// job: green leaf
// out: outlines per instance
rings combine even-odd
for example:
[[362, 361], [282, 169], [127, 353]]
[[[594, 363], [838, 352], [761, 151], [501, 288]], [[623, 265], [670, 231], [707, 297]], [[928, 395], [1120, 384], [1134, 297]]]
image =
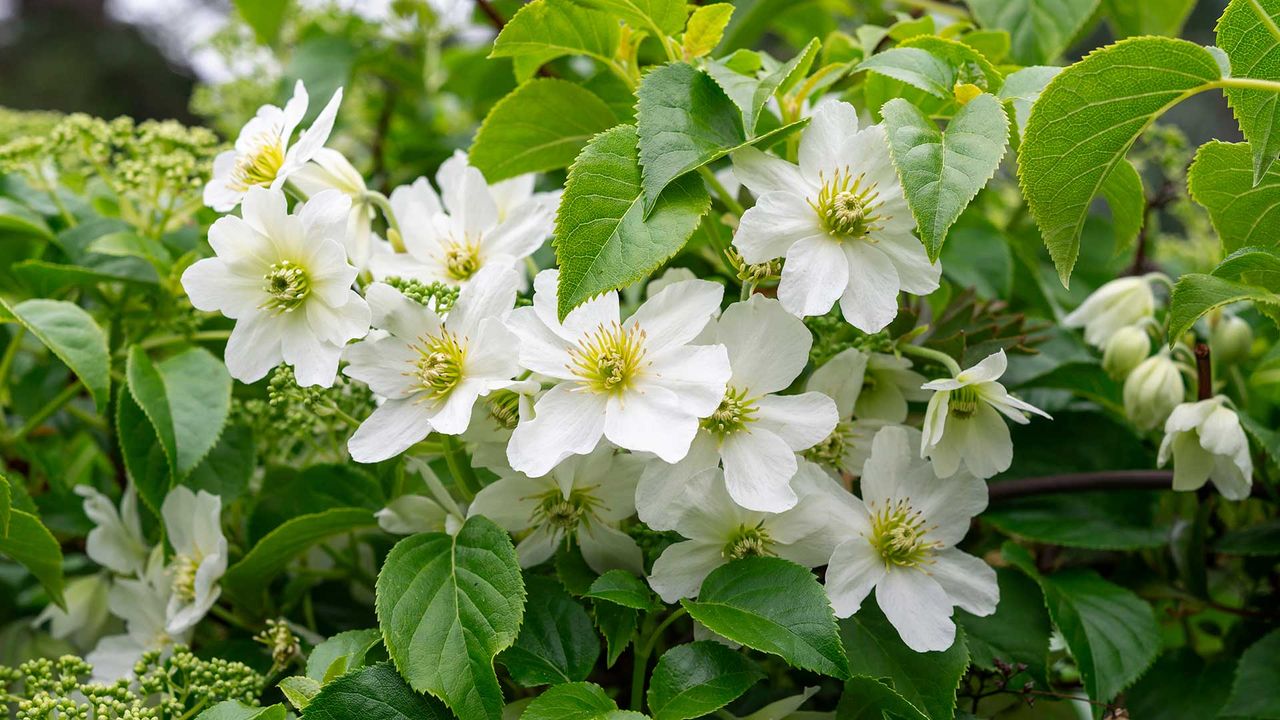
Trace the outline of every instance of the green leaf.
[[622, 606], [638, 610], [652, 610], [657, 604], [653, 594], [643, 580], [624, 570], [614, 569], [606, 572], [594, 581], [587, 592], [586, 596], [607, 601]]
[[1004, 501], [995, 505], [982, 515], [983, 520], [1008, 533], [1051, 544], [1100, 550], [1133, 550], [1162, 547], [1168, 544], [1172, 530], [1170, 526], [1155, 519], [1154, 512], [1155, 493], [1141, 491], [1128, 492], [1104, 492], [1035, 496]]
[[931, 260], [938, 260], [948, 231], [971, 201], [994, 175], [1004, 155], [1008, 137], [1008, 120], [1001, 102], [985, 92], [966, 104], [948, 125], [944, 135], [932, 121], [906, 100], [894, 99], [881, 108], [894, 162], [923, 243]]
[[1280, 167], [1271, 167], [1259, 183], [1254, 181], [1252, 157], [1249, 144], [1212, 141], [1200, 146], [1188, 174], [1188, 185], [1192, 198], [1206, 209], [1226, 251], [1230, 252], [1246, 246], [1276, 246], [1280, 239], [1273, 230], [1280, 222]]
[[515, 551], [507, 532], [480, 516], [469, 518], [455, 537], [441, 533], [420, 534], [400, 541], [387, 556], [377, 580], [377, 613], [386, 647], [397, 668], [415, 689], [440, 697], [461, 720], [498, 719], [501, 715], [503, 697], [493, 667], [493, 657], [515, 642], [523, 615], [525, 592]]
[[232, 383], [224, 364], [203, 348], [192, 348], [154, 365], [141, 347], [136, 345], [130, 348], [126, 370], [130, 393], [150, 420], [168, 460], [172, 474], [178, 478], [184, 477], [200, 463], [217, 442], [229, 413]]
[[1181, 276], [1175, 285], [1170, 302], [1168, 335], [1171, 345], [1195, 324], [1201, 316], [1219, 307], [1236, 302], [1246, 300], [1280, 309], [1280, 295], [1255, 286], [1248, 285], [1205, 274], [1189, 273]]
[[1158, 718], [1162, 720], [1200, 720], [1217, 717], [1227, 699], [1230, 689], [1234, 663], [1232, 659], [1206, 662], [1189, 646], [1164, 653], [1156, 662], [1125, 694], [1125, 704], [1134, 718]]
[[338, 633], [316, 645], [306, 659], [306, 677], [319, 682], [324, 683], [364, 665], [366, 656], [371, 649], [381, 643], [381, 633], [377, 628], [351, 630]]
[[1174, 37], [1180, 35], [1183, 27], [1195, 6], [1197, 0], [1103, 0], [1103, 5], [1118, 38], [1146, 35], [1160, 35]]
[[1274, 519], [1257, 525], [1228, 532], [1217, 542], [1214, 548], [1216, 552], [1235, 555], [1256, 556], [1269, 556], [1280, 555], [1280, 519]]
[[89, 391], [99, 412], [105, 412], [108, 403], [110, 390], [110, 360], [106, 333], [89, 314], [77, 305], [66, 301], [43, 299], [30, 299], [15, 305], [0, 297], [0, 304], [77, 375]]
[[676, 34], [685, 26], [686, 16], [686, 7], [685, 0], [573, 0], [580, 5], [605, 11], [620, 18], [636, 29], [652, 32], [659, 36]]
[[1116, 240], [1116, 249], [1117, 255], [1132, 248], [1145, 222], [1146, 216], [1146, 198], [1141, 177], [1132, 164], [1126, 160], [1116, 165], [1101, 187], [1101, 192], [1111, 211]]
[[[1246, 78], [1270, 81], [1280, 80], [1280, 0], [1232, 0], [1219, 21], [1217, 28], [1217, 46], [1225, 52], [1230, 62], [1232, 78]], [[1228, 101], [1252, 150], [1253, 183], [1260, 184], [1280, 152], [1280, 94], [1273, 90], [1231, 87], [1224, 89]]]
[[662, 655], [653, 671], [647, 696], [648, 705], [656, 720], [686, 720], [709, 714], [735, 700], [765, 676], [758, 666], [743, 655], [715, 641], [702, 641], [674, 647]]
[[607, 64], [612, 62], [619, 49], [620, 27], [616, 19], [606, 13], [582, 7], [568, 0], [535, 0], [520, 8], [507, 22], [494, 42], [490, 58], [507, 57], [526, 58], [531, 64], [540, 66], [556, 58], [568, 55], [586, 55]]
[[568, 166], [592, 137], [616, 124], [617, 119], [603, 100], [580, 86], [558, 78], [535, 78], [524, 83], [494, 105], [478, 130], [469, 154], [470, 161], [493, 183], [530, 172], [543, 172]]
[[1229, 718], [1260, 718], [1275, 719], [1280, 718], [1280, 693], [1275, 692], [1280, 685], [1280, 630], [1272, 630], [1269, 634], [1249, 647], [1240, 657], [1230, 695], [1219, 716]]
[[196, 720], [285, 720], [288, 712], [283, 704], [277, 704], [266, 707], [250, 706], [236, 700], [228, 700], [219, 703], [205, 710], [196, 716]]
[[1007, 30], [1011, 37], [1011, 58], [1021, 65], [1042, 65], [1057, 59], [1064, 51], [1089, 20], [1100, 0], [967, 0], [977, 22], [984, 28]]
[[525, 709], [519, 720], [645, 720], [645, 716], [637, 712], [618, 710], [616, 703], [607, 696], [602, 688], [592, 683], [579, 682], [558, 685], [551, 688], [533, 700]]
[[648, 215], [644, 214], [641, 170], [638, 163], [637, 134], [633, 126], [620, 126], [594, 137], [571, 166], [557, 215], [554, 246], [559, 264], [558, 316], [562, 319], [575, 307], [593, 297], [644, 278], [682, 248], [710, 207], [710, 199], [700, 177], [691, 175], [672, 181]]
[[507, 669], [518, 684], [525, 687], [583, 681], [591, 671], [599, 655], [599, 642], [586, 611], [564, 591], [558, 582], [547, 577], [531, 576], [524, 579], [528, 595], [527, 612], [514, 645], [502, 652], [497, 658]]
[[437, 700], [414, 691], [387, 661], [370, 666], [338, 678], [327, 684], [312, 699], [302, 714], [303, 720], [351, 720], [355, 718], [362, 720], [452, 720], [453, 716], [446, 707]]
[[901, 641], [899, 634], [875, 603], [864, 603], [857, 614], [841, 622], [841, 633], [852, 675], [886, 680], [896, 693], [931, 720], [953, 717], [956, 700], [956, 690], [969, 662], [969, 654], [962, 634], [958, 633], [954, 644], [946, 651], [918, 653]]
[[1097, 51], [1058, 74], [1045, 89], [1031, 111], [1019, 153], [1019, 170], [1025, 198], [1065, 286], [1079, 253], [1080, 236], [1092, 201], [1139, 135], [1164, 111], [1185, 98], [1209, 88], [1223, 74], [1215, 56], [1203, 47], [1187, 41], [1163, 38], [1145, 37], [1122, 41]]
[[729, 3], [715, 3], [696, 8], [690, 17], [682, 41], [682, 49], [686, 59], [701, 57], [710, 53], [719, 43], [734, 11], [734, 6]]
[[846, 681], [842, 695], [836, 710], [836, 717], [840, 720], [929, 720], [931, 719], [900, 695], [885, 681], [865, 676], [858, 676]]
[[1025, 664], [1031, 676], [1044, 686], [1048, 687], [1047, 672], [1051, 626], [1041, 591], [1035, 582], [1011, 568], [998, 568], [999, 602], [995, 613], [984, 617], [975, 616], [961, 609], [956, 612], [956, 621], [964, 630], [971, 661], [974, 666], [989, 670], [996, 670], [994, 661], [998, 658], [1010, 665]]
[[269, 582], [296, 557], [314, 545], [333, 536], [376, 525], [374, 515], [365, 508], [333, 508], [324, 512], [296, 517], [284, 523], [265, 536], [240, 560], [229, 568], [223, 578], [223, 586], [240, 601], [256, 610], [263, 608]]
[[278, 685], [281, 692], [292, 706], [300, 711], [305, 710], [312, 700], [322, 689], [322, 685], [319, 681], [303, 676], [290, 676], [281, 680]]
[[233, 0], [235, 6], [240, 15], [253, 31], [259, 42], [265, 45], [270, 45], [274, 44], [279, 35], [289, 4], [288, 0]]
[[715, 570], [704, 580], [698, 599], [681, 601], [691, 616], [711, 630], [733, 641], [754, 649], [777, 655], [793, 666], [842, 679], [849, 677], [849, 662], [841, 645], [838, 627], [824, 591], [810, 571], [789, 561], [772, 557], [754, 557], [734, 561]]
[[11, 508], [8, 513], [8, 533], [0, 538], [0, 553], [26, 568], [39, 581], [55, 604], [66, 610], [63, 596], [64, 582], [62, 565], [63, 557], [60, 544], [35, 515], [22, 510]]
[[1151, 606], [1132, 592], [1105, 580], [1092, 570], [1074, 568], [1046, 576], [1038, 571], [1029, 553], [1017, 544], [1005, 543], [1003, 550], [1005, 559], [1020, 569], [1040, 585], [1050, 617], [1061, 632], [1068, 648], [1077, 662], [1089, 697], [1097, 702], [1107, 702], [1127, 687], [1147, 669], [1161, 649], [1160, 632]]
[[953, 95], [953, 89], [956, 79], [955, 69], [942, 59], [923, 49], [907, 47], [896, 47], [876, 54], [866, 59], [855, 68], [855, 72], [865, 70], [901, 81], [939, 98], [950, 99]]

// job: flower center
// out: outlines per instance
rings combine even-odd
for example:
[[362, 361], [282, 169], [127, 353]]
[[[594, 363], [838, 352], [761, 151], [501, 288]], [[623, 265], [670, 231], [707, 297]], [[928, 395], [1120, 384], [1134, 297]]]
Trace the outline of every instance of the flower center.
[[266, 186], [273, 182], [283, 164], [285, 152], [282, 145], [276, 137], [265, 138], [252, 153], [239, 156], [231, 174], [231, 185], [242, 192], [253, 186]]
[[302, 304], [311, 291], [308, 273], [304, 268], [288, 260], [284, 260], [270, 266], [265, 277], [265, 290], [270, 297], [261, 307], [273, 310], [279, 313], [292, 311]]
[[816, 201], [810, 199], [809, 204], [817, 213], [826, 230], [841, 240], [861, 239], [880, 227], [875, 222], [881, 218], [875, 213], [878, 197], [875, 184], [864, 186], [865, 174], [854, 176], [845, 168], [836, 171], [830, 181], [824, 181]]
[[750, 527], [744, 525], [735, 530], [722, 550], [724, 557], [730, 560], [735, 560], [747, 557], [769, 556], [773, 554], [770, 549], [773, 541], [762, 524]]
[[588, 518], [599, 502], [587, 489], [573, 489], [567, 498], [557, 488], [544, 494], [534, 513], [534, 522], [549, 524], [571, 534]]
[[413, 373], [417, 378], [421, 390], [434, 398], [440, 398], [449, 394], [462, 379], [466, 350], [465, 341], [460, 341], [455, 335], [443, 329], [439, 335], [422, 337], [415, 347], [419, 357], [414, 361], [415, 369]]
[[701, 426], [705, 429], [721, 438], [745, 428], [747, 424], [753, 422], [756, 418], [757, 409], [754, 400], [747, 398], [745, 390], [738, 390], [730, 387], [716, 410], [709, 416], [701, 421]]
[[877, 508], [872, 503], [871, 534], [871, 543], [887, 565], [895, 565], [903, 567], [916, 567], [928, 561], [930, 551], [939, 546], [938, 542], [926, 540], [926, 535], [929, 530], [921, 513], [910, 506], [906, 500], [898, 500], [883, 508]]
[[572, 363], [568, 368], [582, 380], [589, 389], [597, 393], [611, 393], [620, 394], [628, 388], [639, 374], [643, 366], [645, 333], [636, 325], [625, 329], [616, 321], [607, 326], [603, 324], [579, 341], [578, 347], [570, 350]]
[[468, 239], [462, 242], [453, 242], [447, 245], [444, 251], [443, 260], [447, 274], [453, 279], [460, 282], [468, 279], [480, 269], [479, 244]]
[[175, 556], [171, 570], [173, 575], [172, 590], [174, 596], [185, 602], [192, 602], [195, 598], [195, 585], [196, 577], [202, 558], [180, 554]]
[[951, 392], [948, 402], [950, 416], [960, 419], [969, 419], [976, 413], [979, 402], [979, 396], [977, 390], [972, 386], [964, 386]]

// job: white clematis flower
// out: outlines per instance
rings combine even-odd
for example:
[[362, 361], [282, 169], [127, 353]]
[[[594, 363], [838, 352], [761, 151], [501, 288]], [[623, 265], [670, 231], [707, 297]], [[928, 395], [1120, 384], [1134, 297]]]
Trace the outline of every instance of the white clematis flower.
[[167, 572], [171, 579], [171, 591], [166, 608], [166, 632], [173, 636], [194, 627], [207, 613], [220, 595], [219, 581], [226, 570], [228, 562], [227, 542], [221, 528], [221, 498], [202, 490], [195, 492], [184, 486], [178, 486], [168, 493], [162, 505], [161, 513], [174, 555]]
[[398, 455], [433, 432], [456, 436], [468, 428], [476, 400], [494, 391], [525, 385], [512, 379], [521, 371], [513, 349], [518, 339], [502, 324], [514, 306], [518, 278], [514, 270], [503, 266], [485, 267], [462, 291], [444, 320], [431, 309], [408, 298], [387, 284], [373, 283], [365, 292], [374, 314], [374, 325], [387, 331], [354, 344], [345, 353], [349, 363], [343, 373], [368, 385], [372, 391], [386, 399], [349, 439], [348, 449], [356, 462], [378, 462]]
[[612, 446], [602, 443], [592, 453], [566, 460], [548, 474], [535, 478], [520, 474], [507, 476], [487, 486], [477, 494], [469, 509], [469, 515], [482, 515], [511, 532], [529, 531], [516, 548], [522, 567], [536, 566], [552, 556], [566, 537], [575, 540], [587, 564], [598, 573], [619, 568], [640, 576], [643, 572], [643, 557], [640, 549], [633, 539], [618, 528], [619, 523], [635, 514], [634, 500], [636, 483], [644, 460], [636, 455], [618, 454]]
[[786, 258], [777, 295], [786, 309], [799, 316], [826, 314], [838, 299], [846, 321], [866, 332], [877, 332], [889, 324], [897, 314], [900, 290], [923, 296], [939, 288], [940, 265], [930, 263], [922, 243], [914, 236], [915, 224], [891, 159], [884, 129], [879, 124], [859, 131], [857, 113], [849, 103], [837, 102], [821, 105], [800, 138], [799, 167], [750, 147], [732, 154], [734, 173], [758, 200], [743, 216], [732, 243], [747, 263], [761, 263], [780, 257]]
[[936, 380], [922, 385], [926, 389], [936, 391], [930, 400], [925, 415], [920, 456], [930, 458], [939, 477], [949, 477], [955, 474], [963, 463], [968, 472], [981, 479], [986, 479], [1009, 468], [1012, 462], [1013, 448], [1009, 429], [1001, 418], [1001, 414], [1020, 424], [1027, 424], [1030, 420], [1023, 414], [1028, 412], [1052, 419], [1047, 413], [1009, 394], [997, 380], [1007, 369], [1007, 359], [1002, 349], [953, 378]]
[[74, 492], [84, 498], [83, 507], [86, 516], [96, 525], [86, 537], [86, 553], [91, 560], [116, 573], [124, 575], [136, 575], [143, 572], [148, 556], [149, 548], [143, 536], [138, 512], [136, 488], [131, 483], [126, 486], [118, 511], [110, 499], [90, 485], [76, 485]]
[[347, 231], [343, 239], [349, 261], [357, 268], [363, 269], [368, 267], [375, 249], [372, 222], [377, 214], [376, 206], [372, 203], [363, 177], [341, 152], [327, 148], [321, 148], [307, 165], [298, 170], [292, 177], [293, 183], [308, 197], [329, 189], [338, 190], [350, 198], [351, 206], [347, 224]]
[[825, 588], [838, 618], [853, 615], [874, 587], [878, 605], [909, 647], [919, 652], [946, 650], [955, 641], [954, 606], [979, 616], [991, 615], [996, 609], [999, 593], [994, 570], [981, 560], [953, 547], [967, 534], [971, 519], [987, 506], [987, 484], [965, 473], [941, 480], [928, 463], [914, 458], [915, 430], [890, 426], [877, 434], [861, 480], [862, 499], [846, 494], [842, 496], [843, 511], [840, 531], [844, 537], [829, 558]]
[[[732, 372], [725, 395], [717, 409], [702, 422], [693, 446], [686, 458], [672, 468], [655, 463], [646, 469], [638, 490], [637, 505], [643, 508], [642, 520], [666, 511], [678, 513], [684, 504], [681, 500], [689, 477], [723, 462], [726, 489], [737, 504], [752, 511], [781, 512], [797, 505], [797, 496], [789, 483], [799, 467], [796, 454], [820, 442], [834, 430], [838, 420], [834, 400], [819, 392], [808, 392], [798, 395], [780, 395], [805, 368], [813, 337], [801, 321], [785, 311], [778, 301], [756, 294], [747, 301], [732, 304], [715, 324], [713, 340], [726, 347]], [[670, 520], [655, 520], [660, 526], [670, 527]]]
[[292, 97], [283, 109], [270, 104], [260, 107], [256, 115], [242, 128], [233, 149], [219, 154], [214, 161], [212, 177], [204, 189], [203, 198], [205, 204], [219, 212], [229, 212], [242, 202], [248, 190], [254, 186], [280, 190], [284, 183], [316, 156], [327, 141], [332, 130], [342, 96], [342, 88], [337, 90], [309, 128], [301, 134], [296, 143], [290, 144], [295, 130], [306, 114], [309, 101], [304, 84], [298, 80]]
[[168, 612], [172, 589], [163, 560], [163, 549], [158, 545], [151, 554], [143, 574], [136, 579], [116, 579], [108, 594], [108, 605], [111, 613], [125, 621], [125, 634], [103, 637], [85, 659], [93, 668], [94, 682], [110, 683], [130, 677], [137, 662], [147, 651], [168, 651], [174, 644], [186, 642], [190, 635], [190, 628], [172, 634], [168, 628], [170, 617]]
[[238, 321], [227, 343], [225, 361], [231, 376], [248, 384], [257, 381], [282, 362], [293, 365], [299, 385], [331, 386], [336, 376], [339, 359], [346, 342], [366, 335], [371, 315], [366, 301], [350, 288], [359, 272], [347, 262], [343, 245], [350, 202], [343, 194], [331, 190], [319, 193], [306, 202], [296, 214], [289, 214], [283, 192], [254, 187], [244, 196], [243, 217], [223, 216], [209, 230], [209, 241], [218, 256], [199, 260], [185, 271], [181, 280], [195, 308], [219, 312]]
[[1093, 292], [1079, 307], [1063, 319], [1063, 325], [1070, 328], [1084, 328], [1086, 342], [1102, 349], [1111, 337], [1122, 328], [1139, 324], [1154, 314], [1155, 300], [1149, 279], [1145, 277], [1123, 277], [1106, 283]]
[[371, 266], [375, 277], [401, 276], [428, 282], [436, 281], [454, 285], [466, 284], [483, 266], [496, 265], [518, 270], [523, 259], [534, 253], [552, 233], [555, 205], [533, 191], [533, 175], [523, 176], [490, 186], [477, 168], [469, 165], [465, 154], [459, 152], [440, 166], [436, 178], [441, 191], [439, 196], [425, 177], [395, 189], [390, 196], [390, 202], [398, 222], [405, 252], [375, 256]]
[[621, 322], [617, 292], [609, 292], [572, 310], [562, 323], [557, 320], [556, 302], [557, 270], [545, 270], [536, 277], [533, 306], [513, 311], [507, 324], [519, 338], [520, 365], [557, 382], [534, 406], [534, 418], [517, 425], [507, 449], [511, 467], [533, 477], [545, 474], [566, 457], [592, 452], [603, 436], [616, 445], [631, 451], [652, 453], [671, 464], [686, 456], [702, 419], [712, 414], [722, 402], [731, 372], [725, 347], [690, 345], [718, 311], [723, 292], [721, 285], [700, 279], [671, 284], [644, 303], [628, 320]]
[[720, 469], [707, 470], [690, 479], [691, 492], [686, 495], [689, 506], [676, 523], [675, 530], [687, 540], [669, 546], [655, 562], [649, 583], [665, 602], [673, 603], [681, 598], [696, 597], [704, 580], [713, 570], [735, 559], [751, 556], [779, 556], [810, 568], [825, 564], [836, 543], [829, 527], [833, 497], [849, 494], [814, 464], [802, 461], [792, 484], [799, 497], [798, 504], [783, 513], [762, 513], [741, 508], [728, 494]]
[[1173, 490], [1194, 492], [1210, 480], [1223, 496], [1232, 500], [1245, 500], [1251, 493], [1253, 469], [1248, 442], [1237, 414], [1227, 406], [1223, 395], [1211, 399], [1181, 404], [1173, 410], [1165, 424], [1165, 436], [1159, 449], [1159, 465], [1164, 466], [1172, 456], [1174, 463]]
[[1126, 416], [1141, 430], [1148, 431], [1158, 427], [1168, 419], [1175, 408], [1185, 400], [1186, 392], [1182, 376], [1177, 364], [1173, 361], [1167, 348], [1162, 348], [1159, 352], [1143, 361], [1128, 374], [1123, 387], [1123, 399]]

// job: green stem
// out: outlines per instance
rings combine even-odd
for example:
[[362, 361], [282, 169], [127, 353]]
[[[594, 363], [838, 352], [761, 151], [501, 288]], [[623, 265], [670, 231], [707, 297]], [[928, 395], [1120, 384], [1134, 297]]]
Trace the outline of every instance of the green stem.
[[479, 481], [470, 465], [466, 460], [464, 451], [456, 437], [449, 435], [440, 435], [444, 458], [459, 490], [468, 503], [472, 500], [479, 489]]
[[37, 428], [49, 417], [55, 413], [64, 405], [79, 395], [82, 388], [78, 381], [70, 384], [44, 406], [34, 413], [15, 434], [11, 440], [20, 440]]
[[913, 355], [920, 358], [932, 360], [947, 368], [953, 377], [958, 375], [963, 371], [953, 358], [946, 354], [933, 349], [909, 343], [903, 343], [897, 346], [899, 351], [904, 354]]
[[699, 173], [716, 194], [722, 203], [733, 213], [739, 217], [743, 215], [745, 211], [742, 205], [727, 190], [718, 180], [710, 169], [704, 166], [697, 169]]

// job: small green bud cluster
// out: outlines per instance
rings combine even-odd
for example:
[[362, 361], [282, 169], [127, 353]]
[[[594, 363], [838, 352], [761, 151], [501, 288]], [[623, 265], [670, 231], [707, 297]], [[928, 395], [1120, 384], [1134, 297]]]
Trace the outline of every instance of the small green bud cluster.
[[432, 308], [440, 313], [447, 312], [457, 300], [460, 288], [437, 282], [425, 283], [419, 280], [396, 277], [387, 277], [383, 282], [395, 288], [408, 298], [418, 303]]

